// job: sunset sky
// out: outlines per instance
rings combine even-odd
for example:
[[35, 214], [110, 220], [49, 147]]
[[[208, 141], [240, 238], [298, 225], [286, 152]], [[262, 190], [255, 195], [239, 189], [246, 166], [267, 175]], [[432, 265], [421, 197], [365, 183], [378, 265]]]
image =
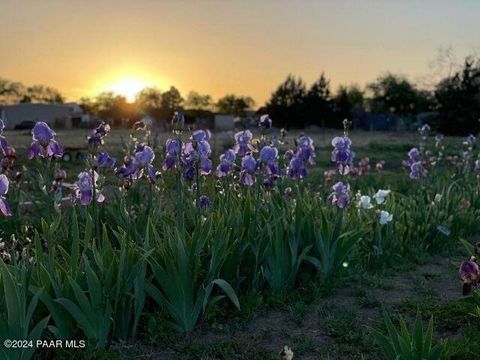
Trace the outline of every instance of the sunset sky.
[[156, 86], [163, 90], [174, 84], [185, 96], [189, 90], [211, 94], [215, 99], [229, 93], [252, 96], [260, 106], [288, 73], [299, 75], [308, 83], [314, 81], [323, 70], [332, 81], [332, 85], [356, 83], [362, 85], [388, 70], [409, 75], [412, 80], [428, 74], [440, 48], [451, 47], [460, 61], [467, 54], [480, 51], [480, 1], [401, 0], [329, 1], [249, 1], [165, 1], [87, 0], [79, 1], [57, 0], [28, 1], [16, 0], [0, 0], [0, 77], [23, 82], [27, 85], [42, 84], [56, 87], [70, 100], [76, 100], [83, 96], [91, 96], [103, 90], [115, 90], [129, 96], [143, 86]]

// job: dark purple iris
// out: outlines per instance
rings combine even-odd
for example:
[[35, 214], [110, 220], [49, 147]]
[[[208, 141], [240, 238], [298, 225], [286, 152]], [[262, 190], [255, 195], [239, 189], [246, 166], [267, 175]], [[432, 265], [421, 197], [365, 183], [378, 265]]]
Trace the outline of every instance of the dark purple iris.
[[253, 140], [253, 135], [250, 130], [244, 130], [246, 131], [241, 131], [236, 133], [234, 136], [236, 143], [234, 147], [234, 150], [237, 156], [244, 156], [248, 153], [246, 152], [255, 151], [255, 147], [251, 144], [252, 138]]
[[279, 150], [274, 147], [268, 146], [264, 146], [261, 150], [259, 155], [260, 161], [266, 164], [269, 164], [277, 161], [278, 159], [278, 151]]
[[352, 167], [353, 160], [355, 156], [355, 152], [351, 148], [351, 140], [346, 136], [342, 137], [336, 137], [332, 140], [332, 144], [334, 148], [332, 152], [331, 160], [336, 163], [336, 167], [338, 172], [343, 175], [347, 175], [350, 171]]
[[260, 117], [259, 125], [262, 129], [267, 130], [271, 128], [272, 126], [272, 121], [269, 116], [270, 115], [266, 114]]
[[211, 206], [211, 202], [208, 196], [204, 195], [203, 195], [199, 197], [199, 202], [198, 206], [202, 209], [206, 209], [210, 207]]
[[29, 156], [30, 160], [38, 156], [43, 157], [59, 157], [63, 156], [63, 149], [61, 145], [54, 139], [56, 133], [44, 122], [37, 122], [34, 127], [32, 131], [32, 137], [33, 141], [30, 147]]
[[5, 216], [12, 216], [12, 212], [7, 201], [5, 196], [8, 192], [9, 186], [9, 181], [6, 175], [2, 174], [0, 176], [0, 212]]
[[478, 265], [475, 261], [470, 260], [470, 261], [463, 261], [459, 269], [460, 277], [464, 285], [463, 288], [463, 294], [468, 295], [471, 291], [473, 287], [480, 281], [480, 269]]
[[93, 130], [92, 134], [87, 138], [90, 145], [96, 146], [100, 145], [104, 143], [104, 138], [109, 132], [111, 128], [108, 124], [102, 121], [97, 128]]
[[116, 163], [116, 159], [110, 156], [107, 152], [102, 151], [98, 153], [97, 158], [97, 163], [98, 167], [103, 167], [112, 168], [114, 167]]
[[308, 174], [304, 161], [300, 158], [299, 157], [295, 157], [290, 160], [290, 162], [288, 168], [288, 174], [292, 179], [296, 180], [305, 178]]
[[332, 187], [333, 192], [330, 195], [328, 199], [330, 203], [342, 209], [346, 207], [350, 201], [351, 198], [350, 193], [350, 187], [348, 183], [338, 182]]

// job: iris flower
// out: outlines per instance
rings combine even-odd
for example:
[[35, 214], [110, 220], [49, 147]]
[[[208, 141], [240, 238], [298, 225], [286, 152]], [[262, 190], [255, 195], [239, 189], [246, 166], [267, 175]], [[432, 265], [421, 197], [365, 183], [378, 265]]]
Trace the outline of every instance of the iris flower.
[[351, 199], [350, 192], [350, 187], [348, 183], [338, 182], [332, 187], [333, 192], [330, 195], [328, 199], [329, 200], [331, 204], [335, 205], [340, 208], [346, 208]]
[[44, 122], [37, 122], [34, 127], [32, 131], [32, 137], [33, 141], [30, 147], [29, 156], [30, 160], [38, 156], [43, 157], [59, 157], [63, 156], [63, 148], [55, 139], [55, 132]]
[[332, 152], [331, 158], [332, 162], [336, 162], [336, 167], [339, 173], [343, 175], [347, 175], [350, 172], [355, 154], [355, 152], [351, 148], [352, 141], [346, 136], [341, 137], [335, 137], [332, 141], [332, 145], [334, 148]]
[[8, 192], [9, 186], [9, 181], [6, 175], [2, 174], [0, 174], [0, 212], [5, 216], [12, 216], [12, 213], [8, 203], [5, 196]]

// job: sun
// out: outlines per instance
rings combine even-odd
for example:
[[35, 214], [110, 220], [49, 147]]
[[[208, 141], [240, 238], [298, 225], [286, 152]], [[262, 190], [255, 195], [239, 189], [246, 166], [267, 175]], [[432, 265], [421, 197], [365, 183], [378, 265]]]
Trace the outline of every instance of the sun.
[[135, 101], [136, 95], [142, 90], [147, 87], [151, 86], [150, 82], [146, 80], [139, 77], [123, 77], [108, 86], [108, 90], [113, 92], [118, 95], [124, 96], [129, 103]]

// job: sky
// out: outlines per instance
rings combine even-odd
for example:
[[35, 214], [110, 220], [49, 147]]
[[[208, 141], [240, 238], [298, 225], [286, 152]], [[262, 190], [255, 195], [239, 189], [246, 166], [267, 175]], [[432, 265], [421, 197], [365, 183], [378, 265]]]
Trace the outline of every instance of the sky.
[[21, 82], [27, 85], [43, 84], [55, 87], [70, 100], [77, 100], [83, 96], [93, 96], [101, 91], [113, 90], [131, 98], [142, 86], [155, 86], [164, 91], [174, 84], [185, 96], [191, 89], [218, 98], [228, 93], [253, 97], [261, 106], [289, 73], [300, 76], [310, 85], [323, 72], [330, 78], [333, 90], [340, 84], [357, 84], [362, 86], [388, 71], [408, 75], [412, 81], [429, 75], [439, 50], [450, 48], [458, 59], [480, 50], [480, 1], [406, 0], [321, 1], [307, 0], [237, 0], [216, 1], [92, 0], [75, 1], [63, 0], [0, 0], [0, 77]]

